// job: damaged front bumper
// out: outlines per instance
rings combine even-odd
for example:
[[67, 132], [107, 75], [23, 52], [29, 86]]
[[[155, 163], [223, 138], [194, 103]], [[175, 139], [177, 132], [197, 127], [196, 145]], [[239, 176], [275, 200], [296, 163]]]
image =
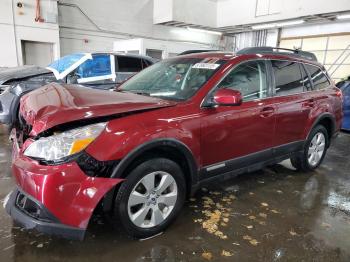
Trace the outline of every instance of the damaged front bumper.
[[26, 194], [18, 188], [12, 191], [5, 205], [5, 208], [7, 212], [13, 219], [16, 223], [23, 227], [27, 229], [34, 229], [41, 232], [51, 235], [55, 235], [60, 237], [72, 239], [83, 240], [86, 230], [80, 228], [68, 226], [60, 223], [58, 219], [49, 212], [41, 203], [37, 201], [33, 198]]
[[17, 187], [10, 196], [5, 208], [12, 218], [25, 228], [30, 229], [35, 229], [42, 232], [68, 238], [79, 239], [83, 239], [86, 230], [90, 219], [96, 207], [103, 197], [118, 184], [124, 179], [117, 179], [98, 177], [91, 177], [86, 175], [75, 162], [52, 166], [42, 165], [36, 161], [24, 156], [15, 139], [13, 147], [13, 155], [12, 172], [17, 184]]

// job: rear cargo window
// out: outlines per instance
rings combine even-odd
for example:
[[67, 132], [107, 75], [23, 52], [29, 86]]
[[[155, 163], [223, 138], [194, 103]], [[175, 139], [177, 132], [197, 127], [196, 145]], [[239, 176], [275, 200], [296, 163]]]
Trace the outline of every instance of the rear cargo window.
[[295, 94], [304, 92], [303, 76], [302, 76], [299, 63], [288, 61], [283, 61], [273, 60], [271, 61], [275, 77], [276, 89], [276, 96], [282, 96]]
[[310, 75], [314, 85], [314, 89], [317, 90], [321, 90], [326, 88], [329, 87], [330, 83], [324, 72], [318, 67], [311, 65], [305, 65]]

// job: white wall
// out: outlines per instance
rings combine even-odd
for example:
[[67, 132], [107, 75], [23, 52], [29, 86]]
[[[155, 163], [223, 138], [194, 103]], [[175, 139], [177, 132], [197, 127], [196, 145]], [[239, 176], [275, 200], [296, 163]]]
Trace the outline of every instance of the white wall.
[[201, 25], [211, 27], [216, 27], [217, 23], [217, 2], [214, 0], [154, 0], [154, 24], [172, 21], [182, 22], [186, 23], [191, 24]]
[[210, 48], [210, 46], [191, 43], [183, 43], [179, 44], [175, 42], [171, 41], [167, 41], [147, 39], [143, 39], [139, 38], [140, 39], [132, 39], [115, 41], [113, 47], [113, 51], [118, 52], [138, 51], [142, 55], [147, 55], [147, 49], [153, 49], [162, 51], [162, 59], [168, 58], [170, 54], [171, 55], [178, 54], [184, 52], [184, 51], [193, 49], [197, 50], [201, 50]]
[[[39, 23], [34, 21], [35, 17], [35, 1], [31, 0], [22, 0], [24, 7], [20, 9], [15, 4], [19, 1], [11, 0], [1, 0], [0, 5], [0, 31], [1, 35], [0, 48], [0, 67], [7, 67], [23, 65], [21, 40], [46, 42], [54, 44], [54, 57], [57, 58], [60, 56], [59, 37], [58, 23]], [[52, 18], [57, 10], [57, 1], [43, 0], [41, 7], [43, 18]]]
[[265, 14], [260, 16], [256, 16], [257, 1], [264, 2], [269, 0], [247, 0], [243, 1], [231, 0], [218, 0], [217, 15], [217, 27], [231, 26], [255, 23], [261, 23], [282, 20], [297, 18], [303, 16], [350, 10], [350, 0], [300, 0], [270, 0], [270, 10], [270, 14]]
[[281, 34], [281, 38], [289, 38], [294, 37], [309, 36], [326, 35], [330, 34], [349, 33], [350, 31], [350, 23], [349, 21], [347, 21], [342, 22], [332, 22], [324, 24], [307, 25], [289, 28], [286, 28], [282, 29]]
[[165, 41], [173, 41], [179, 43], [192, 43], [201, 44], [218, 48], [219, 38], [221, 37], [204, 33], [198, 33], [190, 32], [184, 28], [176, 28], [153, 24], [153, 0], [101, 0], [97, 1], [75, 0], [67, 1], [60, 1], [61, 3], [76, 4], [85, 12], [88, 18], [83, 15], [77, 8], [70, 6], [59, 5], [59, 15], [61, 46], [61, 51], [62, 55], [76, 51], [111, 51], [113, 48], [113, 42], [121, 39], [142, 38]]

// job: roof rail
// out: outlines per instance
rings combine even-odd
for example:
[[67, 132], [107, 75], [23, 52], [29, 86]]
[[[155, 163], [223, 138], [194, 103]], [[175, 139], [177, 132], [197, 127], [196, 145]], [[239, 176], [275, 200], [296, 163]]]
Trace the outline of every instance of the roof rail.
[[298, 49], [289, 49], [285, 48], [269, 47], [247, 47], [249, 48], [245, 48], [238, 51], [237, 54], [251, 54], [262, 53], [267, 54], [279, 54], [292, 56], [301, 58], [317, 62], [317, 58], [315, 54], [310, 52], [303, 51]]
[[178, 54], [178, 56], [183, 55], [198, 53], [211, 52], [217, 52], [220, 50], [189, 50], [185, 51], [181, 53]]

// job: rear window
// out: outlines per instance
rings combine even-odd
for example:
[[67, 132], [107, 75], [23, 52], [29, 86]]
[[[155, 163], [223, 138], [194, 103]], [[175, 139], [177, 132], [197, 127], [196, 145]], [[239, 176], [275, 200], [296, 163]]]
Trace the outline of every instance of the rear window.
[[120, 72], [138, 72], [142, 70], [142, 60], [139, 58], [123, 56], [119, 56], [117, 57], [118, 63], [118, 67], [117, 71]]
[[326, 88], [329, 87], [330, 83], [326, 75], [325, 74], [319, 67], [306, 64], [308, 65], [305, 65], [310, 75], [314, 85], [314, 89], [317, 90], [321, 90]]
[[293, 94], [302, 93], [304, 90], [303, 77], [301, 73], [300, 64], [295, 62], [287, 61], [272, 60], [271, 62], [274, 73], [275, 78], [276, 90], [276, 95], [279, 96], [291, 95]]

